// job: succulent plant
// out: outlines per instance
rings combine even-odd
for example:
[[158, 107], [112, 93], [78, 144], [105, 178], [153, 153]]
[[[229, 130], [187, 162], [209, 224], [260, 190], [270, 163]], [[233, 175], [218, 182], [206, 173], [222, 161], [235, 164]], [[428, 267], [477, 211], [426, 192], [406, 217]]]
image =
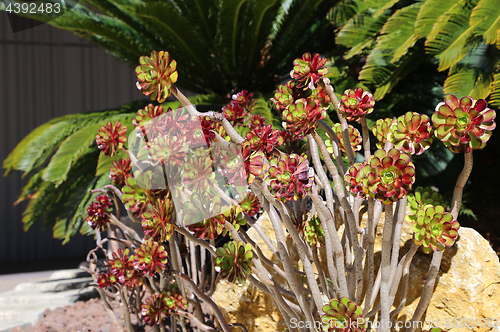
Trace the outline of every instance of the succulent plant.
[[125, 206], [129, 211], [137, 213], [138, 216], [140, 216], [148, 204], [152, 204], [158, 195], [159, 194], [150, 189], [157, 180], [155, 178], [155, 174], [148, 170], [144, 172], [136, 171], [133, 177], [126, 178], [126, 185], [122, 189], [122, 199]]
[[99, 132], [96, 136], [96, 141], [99, 149], [103, 151], [105, 155], [112, 156], [119, 150], [123, 148], [123, 146], [127, 139], [126, 135], [127, 131], [127, 127], [122, 125], [120, 121], [115, 121], [114, 125], [109, 121], [106, 125], [99, 127]]
[[242, 155], [243, 157], [245, 170], [247, 175], [247, 182], [249, 185], [254, 181], [255, 177], [261, 176], [263, 172], [267, 165], [265, 162], [265, 156], [263, 152], [259, 151], [253, 152], [250, 146], [250, 142], [245, 142], [241, 145], [242, 147]]
[[435, 327], [437, 328], [432, 328], [428, 330], [422, 332], [448, 332], [440, 328]]
[[274, 149], [280, 146], [284, 143], [284, 139], [279, 130], [277, 129], [273, 130], [272, 125], [268, 125], [263, 127], [256, 127], [252, 130], [246, 134], [246, 139], [250, 144], [252, 151], [261, 151], [265, 154], [268, 159], [272, 157]]
[[231, 103], [236, 104], [241, 107], [247, 110], [247, 111], [253, 108], [255, 102], [253, 98], [253, 93], [249, 93], [246, 89], [232, 95], [232, 99]]
[[163, 245], [155, 241], [151, 238], [143, 240], [145, 241], [135, 250], [133, 258], [134, 258], [134, 268], [146, 274], [154, 275], [156, 272], [161, 273], [165, 268], [167, 261], [167, 251]]
[[174, 207], [172, 201], [167, 197], [158, 199], [154, 205], [148, 204], [142, 215], [142, 228], [146, 238], [150, 238], [161, 243], [169, 240], [173, 232], [175, 227], [172, 221], [172, 216]]
[[245, 107], [238, 105], [240, 104], [234, 103], [229, 103], [229, 104], [223, 107], [222, 110], [224, 117], [234, 126], [239, 124], [239, 125], [243, 124], [248, 113], [248, 112]]
[[193, 232], [195, 237], [203, 239], [214, 239], [222, 233], [224, 229], [223, 225], [225, 221], [225, 217], [222, 213], [222, 203], [220, 197], [218, 196], [211, 197], [207, 192], [201, 193], [203, 194], [194, 193], [189, 197], [189, 201], [186, 201], [183, 206], [184, 219], [194, 222], [188, 226], [189, 230]]
[[89, 226], [93, 229], [97, 229], [101, 232], [107, 229], [107, 226], [109, 222], [109, 217], [107, 211], [111, 206], [111, 201], [108, 195], [100, 195], [96, 197], [96, 201], [91, 203], [87, 209], [87, 215], [88, 215], [86, 219]]
[[324, 232], [322, 227], [321, 222], [317, 215], [316, 215], [311, 218], [305, 223], [304, 234], [306, 240], [311, 246], [316, 247], [320, 247], [324, 245]]
[[415, 244], [422, 245], [425, 253], [429, 253], [433, 251], [444, 251], [446, 247], [449, 247], [453, 245], [458, 235], [458, 230], [460, 226], [458, 221], [454, 219], [450, 212], [445, 212], [445, 208], [439, 205], [435, 206], [428, 204], [416, 212], [416, 215], [408, 215], [407, 218], [413, 222], [414, 238]]
[[164, 301], [167, 308], [172, 314], [177, 310], [185, 310], [188, 306], [188, 300], [183, 297], [179, 289], [179, 285], [175, 283], [167, 285], [165, 290], [163, 293]]
[[144, 322], [151, 326], [158, 324], [163, 327], [165, 323], [164, 321], [170, 316], [170, 311], [169, 311], [165, 302], [164, 296], [163, 292], [159, 294], [154, 294], [150, 297], [146, 299], [144, 304], [142, 304], [141, 309], [141, 315]]
[[308, 190], [311, 188], [314, 180], [314, 172], [313, 168], [309, 167], [308, 161], [303, 157], [296, 154], [288, 155], [284, 154], [279, 157], [275, 158], [270, 161], [270, 166], [265, 177], [265, 182], [274, 196], [285, 202], [292, 200], [297, 200], [303, 198]]
[[366, 161], [362, 163], [354, 163], [347, 171], [344, 177], [345, 184], [353, 196], [362, 198], [365, 197], [368, 191], [364, 186], [363, 178], [364, 174], [363, 171], [366, 165]]
[[240, 202], [240, 205], [243, 211], [247, 216], [252, 217], [259, 213], [262, 208], [262, 207], [259, 200], [256, 195], [252, 192], [248, 192], [244, 199]]
[[378, 149], [384, 149], [385, 144], [389, 136], [389, 138], [392, 143], [393, 135], [393, 125], [395, 122], [395, 120], [390, 118], [386, 118], [384, 119], [378, 119], [375, 124], [372, 128], [372, 132], [375, 137], [377, 138], [378, 142], [376, 145]]
[[408, 204], [410, 209], [413, 214], [416, 214], [418, 210], [422, 209], [425, 205], [430, 204], [434, 206], [440, 205], [445, 207], [445, 204], [442, 196], [437, 192], [428, 187], [425, 188], [421, 187], [417, 187], [414, 193], [410, 193], [408, 197]]
[[180, 137], [167, 135], [165, 136], [158, 136], [152, 141], [148, 153], [151, 161], [153, 165], [161, 164], [165, 167], [167, 172], [172, 172], [176, 169], [184, 164], [189, 148], [184, 140]]
[[125, 286], [132, 286], [142, 284], [142, 279], [138, 273], [134, 268], [133, 260], [133, 256], [130, 255], [130, 251], [128, 248], [123, 251], [120, 247], [117, 251], [112, 253], [112, 258], [108, 262], [109, 270], [111, 274], [115, 276], [119, 283]]
[[247, 186], [247, 176], [244, 163], [242, 152], [242, 148], [241, 144], [230, 143], [228, 146], [222, 149], [213, 149], [218, 151], [211, 154], [217, 156], [219, 166], [218, 169], [221, 174], [226, 178], [228, 183], [243, 186]]
[[276, 91], [272, 100], [276, 108], [280, 113], [284, 111], [289, 105], [293, 104], [296, 100], [304, 97], [304, 91], [298, 88], [297, 87], [297, 83], [292, 80], [285, 84], [279, 85]]
[[328, 73], [328, 68], [324, 66], [326, 65], [327, 59], [322, 57], [316, 52], [312, 57], [310, 53], [305, 53], [302, 57], [295, 59], [293, 63], [294, 67], [290, 74], [290, 76], [298, 81], [297, 87], [303, 89], [307, 89], [308, 88], [312, 90], [315, 89], [316, 85], [322, 77]]
[[223, 127], [217, 122], [212, 120], [208, 117], [200, 117], [200, 121], [205, 140], [208, 146], [210, 147], [212, 143], [215, 139], [216, 133], [223, 138], [226, 139], [227, 135]]
[[[246, 224], [246, 220], [244, 217], [243, 211], [241, 207], [241, 206], [230, 205], [232, 206], [228, 210], [228, 208], [224, 209], [224, 213], [223, 211], [225, 222], [231, 223], [237, 231], [241, 228], [239, 227], [242, 226]], [[227, 230], [226, 229], [223, 233], [224, 236], [227, 232]]]
[[320, 106], [318, 102], [314, 100], [309, 100], [302, 98], [297, 100], [292, 104], [291, 104], [281, 113], [286, 122], [284, 126], [296, 139], [300, 139], [312, 131], [316, 127], [316, 123], [326, 117], [326, 112], [324, 108]]
[[[348, 130], [350, 141], [351, 146], [354, 153], [357, 151], [361, 150], [362, 137], [358, 130], [351, 125], [348, 125]], [[344, 154], [346, 154], [345, 146], [343, 141], [341, 125], [337, 123], [332, 126], [332, 128], [336, 135], [339, 146], [340, 151]], [[333, 154], [333, 148], [331, 140], [326, 140], [325, 143], [329, 152]]]
[[415, 180], [415, 168], [408, 155], [394, 148], [388, 151], [382, 150], [377, 150], [368, 160], [362, 170], [363, 174], [360, 175], [363, 180], [363, 188], [366, 194], [368, 194], [386, 205], [396, 201], [408, 194], [411, 187]]
[[[164, 112], [163, 106], [154, 106], [153, 104], [149, 104], [143, 109], [139, 109], [136, 115], [132, 122], [134, 124], [136, 133], [140, 137], [144, 137], [148, 146], [149, 141], [151, 141], [160, 134], [164, 134], [164, 120], [161, 116]], [[170, 107], [167, 111], [171, 111]]]
[[118, 280], [117, 280], [115, 275], [110, 272], [112, 271], [108, 271], [106, 272], [100, 272], [97, 277], [97, 282], [100, 288], [105, 289], [116, 284], [117, 284]]
[[469, 152], [474, 149], [483, 149], [491, 135], [491, 131], [496, 127], [494, 120], [496, 115], [495, 111], [487, 108], [487, 102], [482, 99], [476, 101], [470, 97], [464, 97], [460, 99], [453, 95], [449, 95], [445, 97], [445, 101], [438, 104], [432, 118], [436, 137], [441, 140], [448, 149], [454, 153], [465, 152]]
[[215, 175], [213, 163], [210, 153], [207, 149], [198, 149], [191, 152], [183, 165], [183, 182], [187, 189], [191, 191], [202, 192], [208, 189], [214, 183]]
[[256, 129], [258, 127], [262, 128], [262, 127], [266, 126], [266, 122], [264, 117], [259, 114], [252, 114], [250, 112], [244, 124], [252, 130]]
[[330, 97], [324, 88], [320, 85], [318, 85], [316, 89], [312, 90], [307, 90], [311, 92], [311, 94], [306, 98], [308, 99], [317, 101], [321, 107], [322, 106], [325, 110], [329, 108], [331, 103]]
[[429, 148], [432, 143], [432, 129], [428, 116], [413, 112], [407, 112], [406, 114], [397, 118], [393, 128], [393, 142], [396, 148], [410, 155], [420, 155]]
[[370, 92], [364, 90], [360, 86], [355, 90], [347, 89], [341, 97], [340, 106], [340, 113], [349, 121], [359, 121], [361, 117], [370, 114], [373, 110], [375, 103], [373, 96]]
[[217, 249], [216, 266], [216, 271], [219, 272], [221, 278], [227, 278], [229, 282], [244, 283], [247, 275], [251, 274], [252, 259], [253, 255], [251, 249], [251, 244], [245, 244], [242, 242], [230, 241], [222, 247]]
[[121, 158], [117, 161], [113, 161], [112, 165], [110, 168], [110, 174], [109, 176], [115, 186], [119, 188], [123, 187], [125, 185], [126, 179], [132, 176], [131, 171], [132, 167], [131, 166], [131, 162], [129, 158], [123, 159]]
[[332, 299], [328, 304], [323, 307], [323, 312], [326, 314], [322, 316], [323, 327], [325, 331], [332, 332], [364, 332], [367, 328], [367, 320], [362, 315], [362, 309], [356, 303], [345, 297], [339, 299]]
[[170, 61], [170, 57], [168, 52], [160, 51], [161, 52], [152, 51], [151, 56], [141, 56], [139, 60], [140, 64], [135, 70], [138, 81], [138, 86], [144, 95], [149, 96], [151, 100], [155, 100], [159, 103], [163, 103], [171, 93], [172, 85], [177, 81], [178, 75], [176, 68], [177, 64], [175, 60]]

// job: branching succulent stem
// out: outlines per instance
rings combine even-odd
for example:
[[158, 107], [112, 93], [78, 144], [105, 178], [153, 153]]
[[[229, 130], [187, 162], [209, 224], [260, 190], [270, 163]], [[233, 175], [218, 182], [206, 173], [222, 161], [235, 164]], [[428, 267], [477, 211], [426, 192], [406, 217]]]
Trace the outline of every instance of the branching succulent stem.
[[391, 263], [391, 239], [393, 216], [393, 206], [391, 204], [385, 206], [385, 221], [383, 233], [382, 247], [381, 270], [380, 302], [381, 306], [380, 327], [379, 332], [384, 332], [389, 331], [390, 304], [389, 301], [390, 279]]

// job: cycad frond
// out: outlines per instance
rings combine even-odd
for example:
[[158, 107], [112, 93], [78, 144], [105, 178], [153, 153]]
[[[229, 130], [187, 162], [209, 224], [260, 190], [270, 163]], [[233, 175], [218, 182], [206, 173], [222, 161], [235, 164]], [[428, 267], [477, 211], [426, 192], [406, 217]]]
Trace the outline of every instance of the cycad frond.
[[474, 9], [471, 15], [470, 22], [470, 26], [473, 26], [473, 32], [479, 35], [482, 35], [488, 44], [492, 44], [496, 43], [500, 33], [500, 7], [498, 1], [494, 0], [481, 0]]
[[417, 17], [416, 26], [415, 32], [418, 38], [424, 38], [430, 35], [434, 25], [442, 15], [456, 7], [464, 1], [461, 0], [435, 0], [431, 1], [423, 1], [420, 11]]

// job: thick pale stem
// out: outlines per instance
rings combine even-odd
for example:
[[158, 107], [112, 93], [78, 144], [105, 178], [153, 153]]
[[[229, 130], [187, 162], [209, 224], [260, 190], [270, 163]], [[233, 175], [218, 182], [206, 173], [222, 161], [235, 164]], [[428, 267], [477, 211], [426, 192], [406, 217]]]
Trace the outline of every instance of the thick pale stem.
[[342, 173], [342, 174], [346, 174], [346, 170], [344, 162], [340, 151], [339, 144], [337, 136], [331, 127], [326, 124], [322, 119], [318, 123], [320, 128], [322, 128], [330, 138], [332, 142], [333, 152], [335, 158], [338, 166]]
[[406, 209], [408, 198], [406, 195], [405, 197], [398, 201], [397, 218], [393, 236], [393, 244], [391, 261], [390, 280], [391, 284], [395, 275], [398, 264], [400, 246], [400, 242], [402, 231], [402, 229], [406, 214]]
[[327, 205], [331, 212], [334, 213], [333, 195], [332, 190], [327, 175], [322, 166], [318, 151], [317, 145], [312, 135], [308, 133], [307, 140], [309, 144], [310, 148], [311, 156], [313, 160], [314, 166], [316, 173], [322, 184], [325, 191], [326, 201], [327, 199]]
[[381, 306], [380, 327], [379, 332], [384, 332], [389, 331], [390, 305], [389, 300], [390, 282], [391, 260], [391, 239], [393, 216], [393, 206], [392, 205], [386, 205], [385, 210], [385, 221], [383, 233], [381, 267], [381, 277], [380, 298]]
[[375, 227], [373, 226], [374, 204], [374, 200], [371, 196], [368, 199], [368, 219], [365, 234], [367, 234], [366, 238], [368, 243], [367, 254], [367, 266], [368, 274], [367, 285], [367, 289], [365, 299], [365, 303], [363, 312], [367, 312], [371, 306], [370, 302], [372, 296], [374, 283], [374, 257]]
[[368, 126], [367, 127], [366, 117], [363, 115], [360, 120], [362, 128], [363, 147], [364, 151], [365, 160], [369, 159], [371, 155], [370, 146], [370, 142]]

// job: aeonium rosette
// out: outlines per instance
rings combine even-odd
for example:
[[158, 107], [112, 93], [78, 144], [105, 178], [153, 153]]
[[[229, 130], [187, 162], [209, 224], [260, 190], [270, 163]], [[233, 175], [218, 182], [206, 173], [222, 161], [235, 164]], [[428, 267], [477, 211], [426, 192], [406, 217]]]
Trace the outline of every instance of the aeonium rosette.
[[87, 215], [88, 215], [86, 219], [89, 226], [93, 229], [97, 229], [102, 232], [107, 229], [107, 226], [109, 222], [108, 210], [111, 206], [111, 201], [108, 195], [100, 195], [96, 197], [95, 202], [92, 202], [87, 209]]
[[381, 202], [386, 206], [402, 198], [408, 194], [411, 187], [415, 180], [415, 168], [408, 155], [394, 148], [388, 151], [382, 150], [377, 150], [368, 160], [362, 171], [364, 175], [361, 176], [364, 190], [368, 194]]
[[274, 149], [284, 144], [284, 137], [280, 134], [280, 130], [276, 129], [272, 130], [272, 125], [267, 125], [263, 127], [256, 127], [252, 130], [246, 134], [246, 138], [249, 143], [253, 151], [262, 151], [266, 156], [268, 158], [272, 157]]
[[314, 172], [313, 168], [309, 167], [308, 161], [303, 157], [296, 154], [288, 155], [284, 154], [279, 157], [275, 158], [270, 161], [270, 166], [265, 177], [265, 182], [269, 188], [270, 191], [279, 199], [283, 201], [297, 200], [303, 198], [308, 190], [311, 188], [314, 180]]
[[333, 332], [364, 332], [367, 328], [367, 320], [362, 315], [362, 309], [356, 303], [345, 297], [338, 299], [332, 299], [328, 304], [323, 307], [324, 314], [321, 319], [323, 324], [324, 331]]
[[393, 135], [393, 125], [396, 120], [389, 118], [384, 119], [378, 119], [375, 124], [372, 128], [372, 134], [377, 138], [378, 142], [376, 145], [378, 149], [384, 149], [385, 144], [389, 138], [392, 143]]
[[164, 242], [169, 240], [173, 232], [175, 227], [172, 221], [172, 217], [174, 206], [169, 197], [164, 197], [156, 200], [155, 204], [148, 204], [142, 215], [142, 227], [146, 238], [151, 238], [158, 242]]
[[445, 204], [442, 196], [437, 192], [428, 187], [422, 188], [424, 187], [417, 187], [414, 193], [409, 194], [408, 199], [408, 205], [412, 213], [415, 214], [426, 205], [430, 204], [431, 205], [436, 206], [438, 205], [445, 206]]
[[139, 248], [136, 249], [133, 256], [135, 269], [141, 271], [145, 274], [155, 275], [155, 272], [162, 273], [165, 268], [167, 261], [167, 251], [163, 245], [155, 241], [151, 237], [142, 243]]
[[373, 108], [375, 104], [373, 96], [370, 92], [364, 90], [360, 86], [355, 90], [347, 89], [341, 97], [340, 106], [340, 113], [349, 121], [359, 121], [362, 117], [367, 115], [373, 112]]
[[316, 84], [318, 83], [320, 79], [328, 73], [328, 68], [324, 66], [326, 65], [327, 59], [322, 57], [316, 52], [312, 57], [310, 53], [304, 53], [302, 58], [298, 58], [294, 60], [293, 65], [294, 65], [293, 69], [290, 73], [290, 76], [298, 81], [297, 87], [302, 89], [306, 89], [308, 88], [312, 90], [316, 88]]
[[344, 180], [348, 190], [349, 190], [354, 197], [364, 198], [368, 192], [364, 185], [363, 180], [364, 175], [363, 170], [366, 166], [366, 162], [361, 163], [354, 163], [347, 171], [344, 177]]
[[465, 152], [470, 152], [471, 150], [484, 148], [491, 135], [491, 131], [496, 127], [494, 120], [496, 116], [495, 111], [488, 108], [487, 103], [483, 98], [476, 101], [472, 98], [467, 96], [460, 99], [453, 95], [449, 95], [445, 97], [445, 101], [438, 104], [432, 118], [436, 137], [441, 140], [448, 149], [454, 153]]
[[127, 139], [126, 135], [127, 131], [127, 127], [122, 125], [120, 121], [116, 121], [113, 125], [109, 120], [106, 125], [102, 126], [98, 129], [99, 133], [96, 136], [96, 142], [99, 149], [103, 151], [105, 155], [113, 157], [116, 152], [124, 147], [124, 143], [125, 143]]
[[326, 110], [315, 100], [309, 100], [302, 98], [297, 100], [283, 111], [282, 115], [286, 122], [284, 125], [285, 129], [291, 132], [295, 139], [299, 139], [310, 133], [315, 128], [318, 121], [324, 119], [326, 116]]
[[[361, 150], [362, 137], [358, 130], [351, 125], [348, 125], [348, 132], [351, 146], [354, 153], [357, 151]], [[342, 135], [342, 131], [340, 123], [335, 123], [332, 128], [334, 132], [337, 137], [337, 139], [341, 153], [346, 154], [346, 151]], [[332, 154], [334, 153], [332, 144], [332, 140], [326, 140], [325, 145], [327, 146], [327, 150]]]
[[225, 217], [222, 213], [222, 202], [219, 196], [212, 196], [207, 192], [201, 193], [203, 194], [194, 193], [189, 197], [189, 201], [186, 201], [183, 206], [184, 219], [193, 223], [188, 226], [190, 231], [194, 233], [194, 236], [203, 239], [214, 239], [222, 233], [224, 229], [223, 225], [225, 222]]
[[112, 165], [110, 168], [110, 174], [109, 176], [115, 186], [119, 188], [123, 187], [125, 185], [127, 178], [132, 176], [131, 172], [132, 168], [130, 158], [121, 159], [121, 158], [117, 161], [113, 161]]
[[410, 155], [420, 155], [429, 148], [432, 143], [432, 128], [430, 124], [429, 117], [426, 115], [422, 115], [415, 112], [407, 112], [406, 114], [399, 117], [397, 119], [393, 129], [393, 142], [396, 148]]
[[244, 283], [247, 275], [251, 274], [252, 260], [253, 255], [251, 249], [251, 244], [242, 244], [244, 242], [230, 241], [221, 248], [217, 248], [216, 266], [215, 268], [219, 273], [222, 278], [227, 278], [229, 282]]
[[458, 231], [460, 227], [459, 222], [453, 218], [452, 214], [445, 211], [444, 207], [438, 205], [436, 206], [428, 204], [421, 209], [417, 211], [416, 215], [408, 215], [407, 219], [413, 222], [414, 240], [415, 244], [422, 245], [425, 253], [429, 253], [433, 251], [444, 251], [446, 247], [452, 246], [458, 236]]
[[160, 51], [161, 52], [152, 51], [151, 56], [141, 56], [139, 60], [140, 64], [135, 70], [138, 81], [137, 85], [145, 96], [149, 96], [151, 100], [155, 100], [162, 104], [171, 93], [173, 84], [178, 80], [178, 74], [176, 70], [177, 64], [175, 60], [170, 61], [170, 57], [168, 52]]
[[[132, 122], [134, 124], [136, 133], [137, 133], [138, 137], [143, 137], [146, 142], [146, 146], [149, 147], [149, 141], [151, 141], [159, 135], [164, 134], [164, 117], [160, 116], [164, 114], [164, 110], [162, 106], [154, 106], [153, 104], [149, 104], [143, 109], [139, 109], [137, 112], [135, 117]], [[167, 111], [171, 111], [170, 107]]]

